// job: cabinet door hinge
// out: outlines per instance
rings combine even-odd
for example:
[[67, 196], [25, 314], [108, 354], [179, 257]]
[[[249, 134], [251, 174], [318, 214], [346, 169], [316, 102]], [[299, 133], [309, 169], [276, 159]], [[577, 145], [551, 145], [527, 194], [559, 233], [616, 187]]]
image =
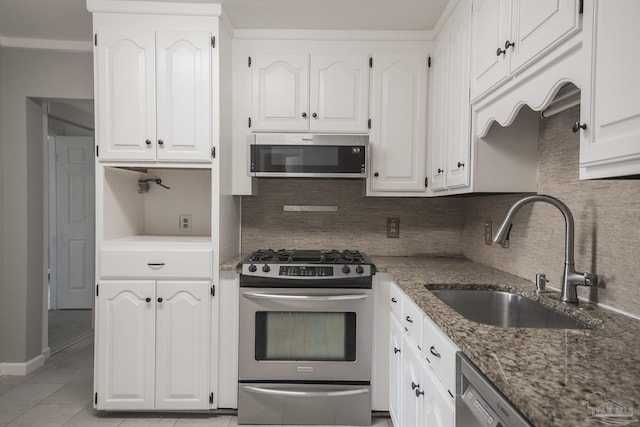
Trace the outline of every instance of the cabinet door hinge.
[[212, 147], [211, 152], [212, 159], [213, 158], [215, 159], [216, 154], [216, 150], [215, 147]]
[[368, 129], [371, 129], [372, 125], [372, 123], [371, 119], [368, 119]]
[[214, 393], [210, 393], [209, 398], [209, 403], [212, 404], [213, 404], [214, 398]]
[[251, 119], [249, 116], [248, 121], [248, 127], [251, 128], [252, 122], [251, 123]]
[[96, 284], [96, 296], [99, 296], [99, 286], [100, 285]]
[[369, 60], [369, 65], [371, 69], [373, 66], [373, 57], [370, 57]]
[[249, 55], [248, 60], [248, 67], [251, 67], [252, 63], [251, 57]]
[[96, 145], [96, 157], [99, 157], [99, 145]]
[[98, 393], [95, 393], [94, 400], [94, 401], [97, 406], [98, 400]]
[[211, 39], [211, 44], [212, 48], [215, 48], [215, 36], [212, 36]]
[[97, 46], [97, 32], [94, 36], [94, 45]]
[[429, 56], [427, 62], [428, 68], [431, 68], [432, 64], [432, 60], [431, 56]]
[[211, 295], [212, 297], [215, 296], [215, 285], [212, 285], [211, 288]]
[[425, 188], [429, 187], [428, 186], [428, 177], [425, 177]]

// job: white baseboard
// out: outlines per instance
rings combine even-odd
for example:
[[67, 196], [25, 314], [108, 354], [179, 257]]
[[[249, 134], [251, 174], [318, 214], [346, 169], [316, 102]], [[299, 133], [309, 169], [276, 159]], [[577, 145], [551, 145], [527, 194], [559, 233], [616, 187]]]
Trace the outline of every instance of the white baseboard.
[[0, 376], [4, 375], [23, 376], [28, 374], [34, 371], [38, 368], [44, 365], [46, 357], [42, 354], [41, 354], [25, 362], [4, 362], [0, 363]]

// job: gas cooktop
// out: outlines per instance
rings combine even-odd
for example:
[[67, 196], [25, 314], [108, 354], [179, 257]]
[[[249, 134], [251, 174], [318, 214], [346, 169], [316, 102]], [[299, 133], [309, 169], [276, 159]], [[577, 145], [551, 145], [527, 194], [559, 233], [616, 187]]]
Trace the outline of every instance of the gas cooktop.
[[280, 264], [291, 263], [330, 264], [361, 264], [370, 263], [365, 254], [358, 251], [352, 250], [298, 250], [294, 249], [290, 250], [282, 249], [277, 250], [269, 249], [261, 249], [252, 253], [247, 257], [246, 262], [256, 262], [260, 263], [267, 262]]

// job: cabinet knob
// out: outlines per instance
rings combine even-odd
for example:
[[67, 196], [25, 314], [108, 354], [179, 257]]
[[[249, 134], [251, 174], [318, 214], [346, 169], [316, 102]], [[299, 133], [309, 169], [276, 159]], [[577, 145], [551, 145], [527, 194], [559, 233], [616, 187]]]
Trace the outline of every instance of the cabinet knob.
[[574, 123], [572, 127], [572, 131], [575, 133], [579, 131], [581, 129], [586, 130], [587, 126], [586, 124], [582, 123], [582, 124], [578, 121]]
[[374, 177], [378, 177], [379, 175], [378, 171], [377, 173], [376, 171], [374, 174]]
[[157, 299], [158, 304], [159, 303], [162, 303], [163, 301], [163, 297], [162, 299], [161, 297]]
[[312, 116], [313, 118], [317, 118], [318, 117], [317, 113], [313, 113]]
[[437, 170], [438, 175], [439, 174], [440, 174], [444, 172], [445, 171], [439, 168]]
[[396, 354], [402, 351], [398, 348], [394, 347], [393, 352], [394, 350], [394, 354]]
[[148, 297], [144, 300], [148, 303], [151, 302], [151, 298]]
[[304, 118], [308, 117], [307, 116], [307, 113], [305, 112], [304, 112], [300, 115]]
[[498, 57], [503, 54], [506, 54], [506, 50], [500, 49], [502, 48], [497, 48], [496, 54]]
[[147, 146], [148, 144], [148, 146], [151, 145], [152, 141], [148, 139], [147, 138], [145, 142]]
[[421, 396], [422, 395], [424, 395], [424, 391], [422, 391], [419, 389], [415, 389], [415, 394], [417, 398]]
[[419, 388], [419, 384], [417, 384], [413, 382], [411, 382], [411, 389], [414, 390], [418, 388]]
[[464, 167], [465, 165], [465, 163], [459, 162], [457, 164], [458, 169], [459, 168]]
[[505, 51], [511, 47], [514, 47], [515, 45], [515, 43], [514, 42], [510, 42], [508, 39], [505, 43]]
[[162, 146], [164, 143], [165, 142], [161, 139], [158, 140], [158, 145]]

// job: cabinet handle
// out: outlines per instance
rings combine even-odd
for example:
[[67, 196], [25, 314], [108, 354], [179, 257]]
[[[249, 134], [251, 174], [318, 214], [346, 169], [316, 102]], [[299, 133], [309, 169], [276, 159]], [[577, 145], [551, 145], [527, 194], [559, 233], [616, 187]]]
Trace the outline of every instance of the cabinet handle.
[[459, 168], [464, 167], [465, 165], [465, 163], [459, 162], [457, 164], [458, 169]]
[[156, 270], [161, 268], [166, 264], [164, 263], [148, 263], [148, 266], [153, 269], [157, 269]]
[[391, 300], [392, 303], [397, 303], [397, 301], [395, 297], [392, 297]]
[[437, 170], [438, 175], [439, 174], [440, 174], [444, 172], [445, 171], [439, 168]]
[[307, 113], [305, 112], [304, 112], [300, 115], [304, 118], [308, 117], [307, 116]]
[[405, 318], [407, 322], [412, 323], [413, 323], [413, 320], [409, 317], [411, 316], [406, 316], [406, 318]]
[[158, 140], [158, 145], [162, 146], [164, 143], [165, 142], [161, 139]]
[[147, 146], [150, 146], [152, 144], [151, 140], [147, 139], [146, 138], [145, 142]]
[[434, 346], [431, 346], [430, 349], [430, 353], [436, 357], [439, 358], [441, 358], [441, 356], [436, 350]]
[[587, 126], [586, 124], [582, 124], [578, 121], [574, 123], [572, 127], [572, 131], [575, 133], [579, 131], [581, 129], [586, 130]]
[[395, 347], [394, 348], [394, 354], [396, 354], [400, 352], [401, 352], [401, 350]]
[[144, 300], [148, 303], [151, 302], [151, 298], [148, 297]]
[[411, 389], [414, 390], [420, 387], [420, 385], [413, 382], [411, 382]]
[[162, 299], [161, 297], [157, 299], [158, 304], [159, 303], [162, 303], [163, 301], [163, 297]]
[[421, 396], [422, 395], [424, 395], [424, 391], [422, 391], [419, 389], [415, 389], [415, 394], [417, 398]]
[[374, 174], [374, 177], [378, 177], [379, 175], [378, 171], [377, 173], [376, 171]]
[[318, 117], [317, 113], [313, 113], [312, 116], [313, 118], [317, 118]]
[[500, 49], [502, 48], [497, 48], [496, 54], [498, 57], [502, 54], [506, 54], [506, 50]]
[[514, 47], [515, 45], [515, 43], [514, 42], [510, 42], [508, 39], [505, 43], [505, 51], [511, 47]]

